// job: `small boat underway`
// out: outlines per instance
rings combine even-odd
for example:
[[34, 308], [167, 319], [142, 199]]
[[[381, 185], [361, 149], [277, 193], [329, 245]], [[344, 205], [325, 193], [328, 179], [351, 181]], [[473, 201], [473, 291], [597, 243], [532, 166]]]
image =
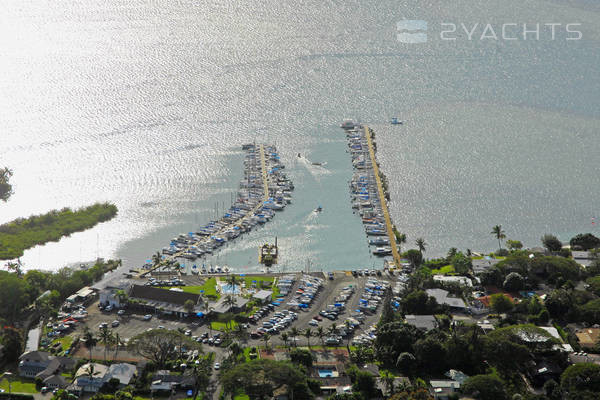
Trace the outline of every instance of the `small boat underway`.
[[404, 121], [398, 120], [398, 118], [397, 117], [393, 117], [391, 120], [391, 124], [394, 125], [403, 125]]
[[319, 213], [323, 211], [321, 210], [323, 210], [321, 206], [319, 206], [313, 211]]

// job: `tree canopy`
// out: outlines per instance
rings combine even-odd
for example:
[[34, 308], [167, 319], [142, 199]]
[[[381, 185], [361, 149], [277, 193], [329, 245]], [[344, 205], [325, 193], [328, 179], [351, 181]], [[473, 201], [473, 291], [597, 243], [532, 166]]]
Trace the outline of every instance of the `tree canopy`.
[[6, 202], [13, 193], [12, 186], [9, 181], [12, 175], [12, 171], [6, 167], [1, 169], [0, 170], [0, 200]]
[[508, 398], [504, 388], [505, 384], [500, 378], [494, 375], [476, 375], [467, 379], [464, 383], [461, 389], [463, 393], [475, 396], [478, 400], [502, 400]]
[[570, 246], [573, 248], [580, 248], [583, 250], [588, 250], [600, 247], [600, 238], [597, 237], [590, 233], [584, 234], [579, 234], [574, 237], [570, 240]]
[[261, 400], [272, 397], [275, 391], [280, 390], [284, 390], [288, 395], [288, 397], [298, 400], [306, 400], [314, 397], [308, 386], [306, 374], [294, 364], [283, 361], [276, 361], [265, 359], [251, 361], [237, 365], [224, 372], [221, 376], [221, 382], [226, 393], [236, 394], [241, 388], [247, 396], [252, 400]]
[[25, 219], [22, 218], [0, 225], [0, 259], [6, 260], [21, 257], [26, 249], [52, 241], [58, 241], [64, 236], [91, 228], [97, 224], [112, 219], [117, 213], [117, 208], [114, 204], [98, 203], [93, 205], [73, 211], [67, 207], [59, 211], [54, 210], [42, 215], [35, 215]]
[[201, 349], [201, 345], [179, 332], [174, 330], [160, 329], [155, 329], [146, 331], [131, 338], [128, 344], [130, 349], [143, 357], [152, 361], [157, 365], [161, 367], [165, 365], [167, 361], [178, 358], [179, 351], [194, 349]]
[[592, 363], [578, 363], [570, 366], [561, 374], [561, 388], [565, 391], [569, 393], [569, 398], [586, 399], [595, 399], [600, 391], [600, 366]]

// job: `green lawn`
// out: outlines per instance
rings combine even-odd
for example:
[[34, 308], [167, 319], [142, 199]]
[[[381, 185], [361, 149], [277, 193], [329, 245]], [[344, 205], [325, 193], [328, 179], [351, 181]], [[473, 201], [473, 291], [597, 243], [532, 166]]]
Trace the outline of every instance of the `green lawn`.
[[55, 339], [52, 343], [52, 345], [53, 345], [58, 342], [62, 343], [61, 344], [61, 349], [63, 352], [69, 349], [73, 341], [73, 339], [72, 337], [67, 335], [63, 337]]
[[431, 274], [436, 275], [443, 275], [450, 274], [455, 272], [455, 269], [453, 265], [447, 265], [437, 269], [431, 270]]
[[[215, 321], [211, 322], [211, 327], [213, 330], [224, 331], [227, 325], [225, 322], [222, 322]], [[234, 328], [238, 325], [237, 324], [236, 322], [232, 320], [229, 325], [231, 329], [236, 329]]]
[[[275, 278], [267, 276], [243, 276], [245, 277], [236, 276], [237, 282], [244, 281], [246, 289], [251, 289], [255, 284], [257, 290], [264, 289], [273, 291], [273, 295], [272, 298], [275, 299], [279, 293], [279, 288], [273, 285]], [[204, 290], [204, 295], [212, 295], [219, 299], [221, 295], [216, 288], [216, 277], [212, 277], [207, 279], [203, 285], [195, 286], [174, 286], [181, 289], [185, 292], [197, 294]], [[227, 282], [227, 275], [219, 278], [223, 282]], [[161, 287], [159, 288], [166, 289], [171, 289], [171, 286]], [[252, 282], [256, 280], [256, 283]]]
[[234, 396], [234, 400], [249, 400], [249, 396], [246, 394], [237, 394]]
[[[199, 294], [204, 290], [203, 294], [208, 296], [211, 295], [220, 298], [220, 293], [217, 292], [216, 287], [216, 278], [212, 277], [208, 279], [203, 285], [195, 286], [173, 286], [179, 288], [188, 293]], [[168, 289], [166, 290], [173, 288], [170, 286], [165, 287], [159, 287], [162, 289]]]
[[[244, 277], [238, 277], [243, 279], [245, 283], [247, 289], [253, 288], [253, 285], [256, 285], [257, 290], [263, 289], [268, 290], [272, 290], [273, 292], [272, 299], [276, 299], [276, 298], [279, 293], [279, 289], [277, 286], [273, 286], [275, 279], [274, 277], [266, 276], [246, 276]], [[252, 282], [256, 280], [256, 283]]]
[[[39, 393], [36, 389], [35, 383], [32, 381], [26, 380], [17, 376], [13, 375], [11, 382], [11, 391], [14, 393]], [[0, 382], [0, 388], [8, 392], [9, 388], [8, 380], [4, 378]]]
[[[245, 347], [243, 351], [244, 356], [246, 361], [247, 362], [251, 361], [251, 359], [249, 355], [251, 351], [251, 347]], [[258, 351], [257, 358], [255, 359], [259, 359], [260, 358], [260, 354]]]

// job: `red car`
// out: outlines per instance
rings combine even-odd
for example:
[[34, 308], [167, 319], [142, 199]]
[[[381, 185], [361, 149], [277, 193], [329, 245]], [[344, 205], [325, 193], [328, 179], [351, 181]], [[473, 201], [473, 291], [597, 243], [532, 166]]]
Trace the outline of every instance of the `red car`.
[[318, 321], [322, 321], [322, 317], [318, 315], [313, 318]]

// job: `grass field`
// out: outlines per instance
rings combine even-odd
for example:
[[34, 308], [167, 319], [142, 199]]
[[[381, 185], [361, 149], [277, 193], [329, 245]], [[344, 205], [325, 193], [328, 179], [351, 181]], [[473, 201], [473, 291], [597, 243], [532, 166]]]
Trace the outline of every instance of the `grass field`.
[[275, 278], [267, 276], [247, 276], [243, 277], [238, 277], [243, 279], [245, 283], [246, 289], [253, 288], [255, 285], [257, 290], [263, 289], [268, 290], [272, 290], [273, 292], [272, 299], [275, 299], [279, 293], [279, 288], [273, 285]]
[[[35, 383], [32, 381], [24, 380], [17, 376], [13, 375], [11, 379], [11, 392], [16, 393], [39, 393], [36, 389]], [[3, 378], [0, 382], [0, 388], [4, 390], [8, 393], [9, 389], [9, 384], [7, 378]]]
[[[251, 289], [255, 287], [257, 290], [264, 289], [273, 291], [272, 299], [276, 299], [279, 294], [279, 288], [273, 285], [275, 278], [267, 276], [236, 276], [239, 284], [242, 280], [245, 284], [245, 289]], [[216, 290], [217, 283], [215, 277], [209, 277], [203, 285], [189, 286], [175, 286], [188, 293], [199, 294], [203, 291], [203, 294], [209, 296], [215, 296], [218, 300], [222, 295]], [[221, 282], [225, 282], [227, 279], [227, 275], [220, 278]], [[170, 285], [165, 287], [159, 287], [167, 290], [172, 288]]]
[[447, 265], [443, 267], [442, 267], [439, 269], [430, 270], [433, 275], [443, 275], [450, 274], [455, 272], [455, 269], [453, 265]]
[[53, 341], [52, 344], [59, 342], [61, 343], [61, 349], [63, 352], [69, 349], [73, 341], [73, 338], [70, 336], [63, 336], [65, 337], [58, 338]]
[[[201, 291], [203, 291], [203, 294], [207, 296], [216, 296], [217, 299], [220, 298], [220, 293], [217, 292], [216, 287], [216, 278], [212, 277], [208, 279], [203, 285], [193, 286], [173, 286], [179, 288], [185, 292], [190, 293], [197, 294], [201, 294]], [[162, 289], [168, 289], [166, 290], [173, 288], [170, 286], [165, 287], [159, 287]]]
[[[215, 321], [211, 322], [211, 327], [213, 330], [224, 331], [227, 325], [225, 322], [222, 322]], [[230, 328], [233, 329], [237, 326], [237, 322], [236, 322], [232, 320], [229, 325]]]

